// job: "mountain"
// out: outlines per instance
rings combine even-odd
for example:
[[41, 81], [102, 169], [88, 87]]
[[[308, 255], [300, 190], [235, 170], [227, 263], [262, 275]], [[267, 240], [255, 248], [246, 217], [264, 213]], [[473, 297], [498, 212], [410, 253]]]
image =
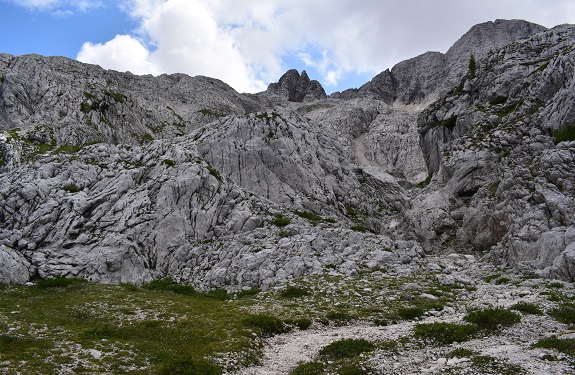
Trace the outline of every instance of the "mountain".
[[138, 76], [103, 69], [61, 57], [0, 55], [0, 282], [24, 283], [35, 277], [68, 276], [112, 283], [125, 282], [140, 283], [167, 276], [201, 289], [222, 288], [233, 290], [268, 286], [276, 282], [330, 270], [352, 276], [374, 266], [393, 274], [405, 274], [425, 265], [425, 254], [458, 251], [479, 254], [497, 263], [511, 265], [524, 273], [575, 281], [575, 154], [574, 25], [564, 25], [549, 29], [521, 20], [499, 20], [474, 26], [444, 54], [433, 51], [395, 65], [361, 87], [327, 96], [320, 83], [292, 69], [259, 94], [241, 94], [217, 79], [182, 75]]

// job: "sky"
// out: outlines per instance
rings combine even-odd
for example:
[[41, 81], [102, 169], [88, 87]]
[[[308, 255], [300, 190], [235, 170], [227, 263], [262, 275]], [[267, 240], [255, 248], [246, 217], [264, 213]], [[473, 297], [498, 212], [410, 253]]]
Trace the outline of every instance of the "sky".
[[475, 24], [500, 19], [524, 19], [548, 27], [566, 23], [575, 24], [575, 0], [272, 0], [0, 0], [0, 53], [19, 55], [34, 53], [50, 56], [64, 56], [111, 69], [141, 74], [185, 73], [193, 76], [203, 75], [220, 79], [240, 92], [261, 92], [289, 69], [306, 70], [311, 79], [318, 79], [328, 93], [361, 86], [382, 71], [401, 61], [429, 51], [444, 52]]

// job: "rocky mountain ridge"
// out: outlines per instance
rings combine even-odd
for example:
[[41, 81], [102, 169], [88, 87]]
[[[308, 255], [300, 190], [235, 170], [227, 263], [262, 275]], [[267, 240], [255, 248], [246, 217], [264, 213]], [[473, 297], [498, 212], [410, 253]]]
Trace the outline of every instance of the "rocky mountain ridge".
[[466, 251], [487, 255], [494, 261], [512, 265], [526, 272], [573, 281], [575, 262], [574, 184], [575, 142], [558, 140], [557, 131], [575, 125], [573, 26], [563, 25], [549, 30], [527, 22], [499, 20], [475, 26], [445, 54], [428, 53], [397, 65], [359, 88], [327, 96], [319, 83], [292, 69], [260, 94], [239, 94], [218, 79], [182, 75], [136, 76], [56, 57], [0, 55], [0, 281], [23, 283], [34, 277], [71, 276], [106, 282], [143, 282], [166, 276], [202, 289], [219, 288], [238, 290], [331, 270], [352, 275], [374, 266], [399, 275], [424, 263], [425, 252]]

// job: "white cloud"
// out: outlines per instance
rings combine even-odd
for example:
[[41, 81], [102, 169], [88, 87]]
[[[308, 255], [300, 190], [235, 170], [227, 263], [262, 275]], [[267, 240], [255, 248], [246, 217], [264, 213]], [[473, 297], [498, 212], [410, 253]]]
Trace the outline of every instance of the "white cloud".
[[156, 74], [161, 73], [150, 61], [150, 53], [138, 40], [128, 35], [117, 35], [115, 38], [103, 44], [93, 44], [89, 42], [84, 43], [77, 57], [78, 60], [83, 62], [101, 65], [106, 68], [121, 71], [129, 71], [135, 74]]
[[96, 0], [91, 1], [89, 0], [2, 0], [2, 1], [32, 10], [37, 11], [50, 11], [58, 15], [67, 14], [72, 14], [75, 9], [83, 12], [103, 6], [102, 1]]
[[[524, 18], [547, 26], [574, 21], [572, 0], [556, 0], [551, 7], [548, 0], [484, 0], [480, 2], [468, 0], [412, 0], [408, 2], [393, 0], [313, 0], [173, 0], [124, 0], [122, 7], [140, 23], [137, 33], [132, 36], [119, 36], [104, 44], [84, 44], [77, 58], [111, 68], [154, 73], [161, 72], [211, 76], [221, 79], [240, 91], [262, 91], [268, 82], [276, 81], [284, 71], [294, 66], [287, 66], [287, 61], [297, 61], [320, 75], [324, 84], [335, 85], [349, 74], [376, 74], [400, 61], [431, 50], [445, 51], [474, 24], [500, 18]], [[56, 0], [34, 0], [38, 2], [63, 3]]]

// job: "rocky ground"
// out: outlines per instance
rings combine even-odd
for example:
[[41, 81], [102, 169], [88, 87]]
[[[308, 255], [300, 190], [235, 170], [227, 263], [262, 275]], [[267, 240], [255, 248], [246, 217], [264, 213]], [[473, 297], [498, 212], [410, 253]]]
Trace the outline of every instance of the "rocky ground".
[[[241, 370], [237, 373], [244, 375], [289, 373], [300, 363], [325, 360], [318, 354], [321, 349], [334, 341], [350, 338], [362, 338], [375, 343], [385, 343], [371, 352], [362, 354], [358, 362], [364, 373], [375, 374], [569, 374], [575, 373], [574, 358], [554, 349], [534, 348], [534, 344], [544, 338], [555, 336], [561, 339], [575, 339], [575, 327], [557, 321], [546, 314], [538, 315], [516, 311], [521, 315], [521, 321], [509, 327], [502, 327], [492, 334], [486, 334], [464, 342], [439, 346], [413, 337], [416, 324], [436, 322], [462, 323], [464, 315], [471, 309], [495, 307], [510, 308], [519, 303], [534, 304], [546, 313], [557, 307], [559, 295], [572, 299], [575, 291], [573, 285], [528, 278], [508, 274], [469, 255], [453, 254], [446, 257], [428, 258], [428, 269], [441, 285], [459, 285], [451, 299], [440, 309], [428, 311], [422, 316], [413, 320], [392, 321], [384, 326], [363, 320], [352, 320], [343, 326], [322, 323], [317, 321], [309, 328], [275, 336], [266, 341], [262, 365]], [[430, 279], [421, 283], [411, 282], [382, 290], [382, 285], [373, 285], [360, 275], [357, 281], [363, 280], [363, 290], [373, 289], [362, 295], [355, 293], [355, 304], [370, 303], [379, 296], [396, 293], [399, 300], [407, 291], [410, 295], [433, 299], [433, 295], [427, 294]], [[322, 284], [324, 295], [330, 295], [342, 286], [338, 283]], [[336, 367], [332, 373], [339, 373]], [[265, 306], [265, 296], [261, 299]]]

